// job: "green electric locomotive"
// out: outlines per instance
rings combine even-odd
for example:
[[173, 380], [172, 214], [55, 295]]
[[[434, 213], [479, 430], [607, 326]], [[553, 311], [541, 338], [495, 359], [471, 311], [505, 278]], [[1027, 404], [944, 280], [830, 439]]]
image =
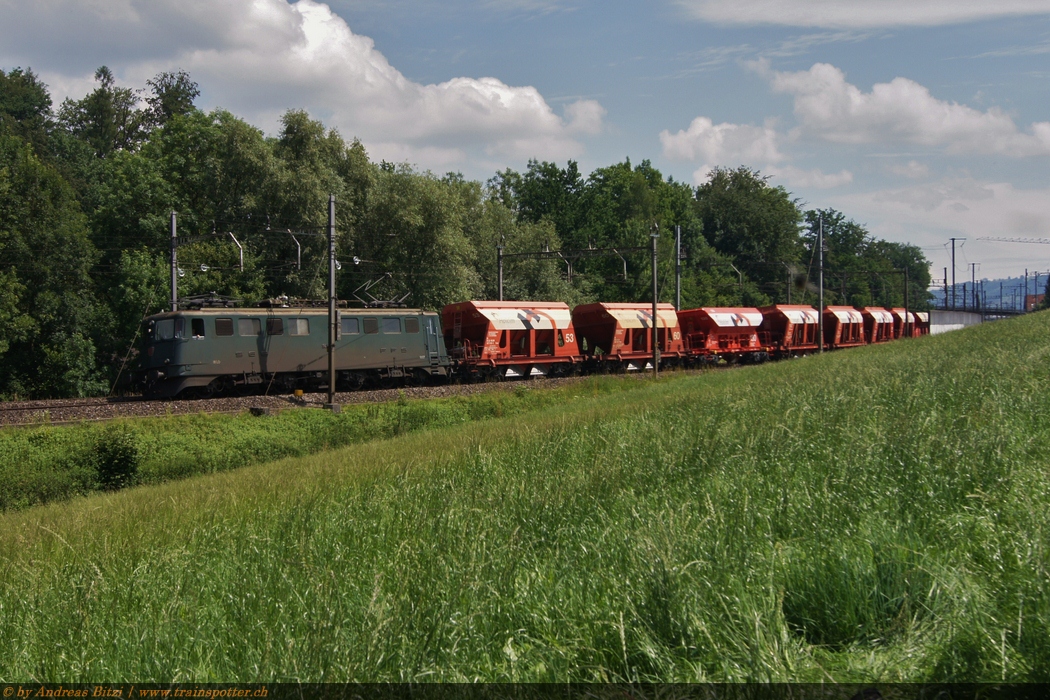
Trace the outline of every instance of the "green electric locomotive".
[[[204, 397], [258, 391], [288, 392], [295, 389], [320, 390], [328, 386], [328, 309], [309, 307], [270, 307], [266, 308], [205, 308], [181, 310], [153, 315], [143, 320], [142, 341], [138, 367], [132, 372], [131, 381], [144, 395], [162, 398], [189, 395]], [[412, 308], [339, 309], [335, 353], [337, 388], [344, 389], [391, 385], [398, 383], [423, 383], [448, 376], [449, 363], [437, 314]]]

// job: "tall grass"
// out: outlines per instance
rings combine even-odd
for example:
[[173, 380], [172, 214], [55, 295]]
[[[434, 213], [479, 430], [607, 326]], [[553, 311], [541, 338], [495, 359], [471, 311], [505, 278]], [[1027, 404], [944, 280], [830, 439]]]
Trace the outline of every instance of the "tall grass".
[[1050, 680], [1049, 474], [1048, 315], [1039, 314], [943, 336], [740, 371], [676, 379], [623, 393], [592, 397], [583, 386], [532, 413], [396, 437], [313, 456], [7, 514], [0, 519], [0, 678], [7, 680], [504, 680], [817, 681]]
[[[202, 474], [224, 471], [290, 456], [304, 456], [332, 448], [395, 436], [417, 430], [452, 426], [487, 417], [511, 416], [563, 401], [567, 390], [535, 391], [522, 382], [512, 390], [433, 400], [409, 400], [402, 394], [398, 400], [385, 403], [346, 406], [339, 415], [319, 410], [290, 410], [271, 416], [205, 414], [111, 421], [107, 423], [0, 429], [0, 510], [19, 509], [122, 486], [157, 483]], [[635, 382], [609, 377], [589, 379], [587, 385], [593, 394], [617, 393], [637, 389]]]

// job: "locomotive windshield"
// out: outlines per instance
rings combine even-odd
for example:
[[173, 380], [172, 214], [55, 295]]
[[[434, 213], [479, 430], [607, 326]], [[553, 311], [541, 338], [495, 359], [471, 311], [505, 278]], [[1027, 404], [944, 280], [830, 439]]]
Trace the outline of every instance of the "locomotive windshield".
[[174, 319], [167, 319], [157, 322], [155, 330], [155, 340], [169, 340], [174, 338], [174, 331], [175, 323]]
[[179, 319], [163, 319], [155, 321], [149, 321], [147, 325], [146, 334], [147, 339], [151, 342], [167, 341], [181, 336], [183, 322], [181, 318]]

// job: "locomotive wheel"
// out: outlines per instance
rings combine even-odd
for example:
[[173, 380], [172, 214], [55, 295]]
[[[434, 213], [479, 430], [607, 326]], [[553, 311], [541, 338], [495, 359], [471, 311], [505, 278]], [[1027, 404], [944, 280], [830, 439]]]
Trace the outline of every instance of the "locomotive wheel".
[[217, 393], [219, 380], [215, 379], [208, 384], [203, 386], [197, 387], [194, 393], [197, 399], [212, 399]]
[[244, 383], [234, 384], [234, 393], [238, 396], [246, 396], [253, 395], [256, 391], [258, 385], [255, 385]]

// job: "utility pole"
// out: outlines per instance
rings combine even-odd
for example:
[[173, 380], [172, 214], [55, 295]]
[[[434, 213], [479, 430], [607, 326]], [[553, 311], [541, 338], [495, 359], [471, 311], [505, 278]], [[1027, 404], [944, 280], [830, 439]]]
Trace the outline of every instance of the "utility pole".
[[170, 212], [170, 241], [171, 281], [170, 285], [171, 293], [171, 311], [178, 311], [177, 298], [177, 236], [176, 211]]
[[958, 238], [952, 237], [950, 240], [952, 244], [952, 309], [954, 310], [956, 303], [956, 272], [955, 249], [955, 243], [957, 240], [961, 241], [965, 241], [965, 238]]
[[329, 266], [329, 297], [328, 322], [329, 326], [328, 355], [328, 367], [329, 383], [326, 408], [330, 409], [333, 413], [338, 413], [340, 408], [334, 401], [336, 386], [335, 359], [335, 348], [337, 332], [336, 297], [336, 252], [335, 229], [335, 195], [330, 193], [328, 218]]
[[504, 247], [501, 242], [497, 247], [498, 280], [498, 300], [503, 302], [503, 253]]
[[[977, 311], [978, 305], [978, 301], [976, 281], [975, 274], [976, 263], [970, 263], [971, 267], [971, 289], [973, 296], [973, 301], [972, 308]], [[1027, 270], [1026, 273], [1027, 276]]]
[[676, 311], [681, 311], [681, 229], [680, 225], [675, 225], [675, 263], [676, 285], [675, 307]]
[[944, 272], [944, 309], [947, 310], [948, 308], [948, 282], [947, 267], [943, 268]]
[[824, 350], [824, 280], [823, 257], [823, 236], [822, 213], [819, 218], [818, 233], [818, 247], [819, 251], [818, 278], [818, 352], [823, 354]]
[[654, 222], [652, 226], [651, 241], [652, 239], [652, 337], [653, 359], [653, 377], [658, 376], [659, 357], [658, 326], [659, 326], [658, 317], [657, 254], [658, 224]]
[[1027, 310], [1027, 298], [1029, 293], [1028, 270], [1026, 267], [1025, 272], [1025, 284], [1023, 297], [1022, 302], [1022, 310]]
[[912, 338], [912, 329], [910, 320], [909, 303], [909, 274], [908, 269], [906, 266], [903, 271], [904, 273], [904, 300], [905, 316], [904, 323], [905, 337]]

